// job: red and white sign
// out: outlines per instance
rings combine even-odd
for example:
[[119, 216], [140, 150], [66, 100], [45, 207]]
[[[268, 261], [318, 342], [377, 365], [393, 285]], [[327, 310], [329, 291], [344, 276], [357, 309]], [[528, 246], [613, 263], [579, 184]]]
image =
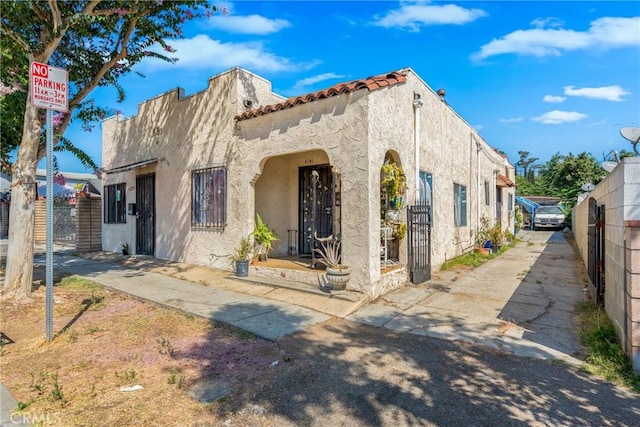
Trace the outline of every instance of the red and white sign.
[[35, 107], [48, 109], [63, 112], [68, 112], [68, 75], [67, 70], [32, 61], [30, 69], [31, 102]]

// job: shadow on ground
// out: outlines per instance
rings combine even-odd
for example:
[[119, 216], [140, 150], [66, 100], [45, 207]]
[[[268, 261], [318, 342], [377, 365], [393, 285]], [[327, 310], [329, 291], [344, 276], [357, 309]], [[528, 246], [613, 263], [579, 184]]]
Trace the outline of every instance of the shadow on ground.
[[[277, 365], [259, 368], [241, 384], [231, 384], [230, 395], [211, 406], [220, 418], [242, 423], [251, 423], [250, 417], [261, 417], [276, 425], [589, 425], [634, 425], [640, 417], [640, 398], [558, 362], [551, 362], [517, 357], [460, 342], [454, 342], [396, 332], [342, 320], [332, 320], [278, 340], [279, 352]], [[210, 341], [185, 350], [178, 356], [186, 358], [202, 358], [210, 346], [215, 346], [215, 335]], [[212, 380], [213, 359], [205, 363], [199, 381]], [[215, 378], [224, 377], [224, 372], [217, 371]], [[304, 321], [292, 318], [291, 322]]]

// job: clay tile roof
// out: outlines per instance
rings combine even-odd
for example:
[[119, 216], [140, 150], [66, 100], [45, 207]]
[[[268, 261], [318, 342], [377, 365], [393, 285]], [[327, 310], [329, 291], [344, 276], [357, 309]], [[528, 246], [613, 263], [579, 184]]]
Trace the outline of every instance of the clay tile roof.
[[248, 119], [304, 104], [321, 99], [327, 98], [364, 89], [371, 91], [381, 88], [397, 84], [406, 82], [406, 74], [402, 72], [393, 72], [382, 75], [374, 76], [363, 79], [340, 83], [326, 89], [300, 96], [290, 98], [278, 104], [268, 105], [247, 111], [234, 117], [236, 121], [240, 121]]
[[[498, 184], [498, 186], [503, 186], [514, 187], [516, 186], [514, 182], [504, 175], [500, 174], [498, 174], [497, 179], [498, 177], [498, 181], [501, 181]], [[499, 185], [502, 183], [504, 185]]]

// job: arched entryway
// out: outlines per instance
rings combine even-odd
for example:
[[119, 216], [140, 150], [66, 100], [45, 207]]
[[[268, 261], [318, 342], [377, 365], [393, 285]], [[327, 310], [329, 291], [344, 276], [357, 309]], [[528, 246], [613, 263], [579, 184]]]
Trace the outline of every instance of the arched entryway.
[[407, 177], [402, 167], [398, 153], [390, 150], [385, 155], [380, 171], [380, 212], [381, 266], [382, 270], [400, 266], [402, 244], [407, 232], [405, 202], [407, 190]]
[[255, 210], [276, 233], [279, 240], [273, 245], [272, 256], [277, 257], [294, 256], [300, 258], [312, 258], [315, 245], [313, 235], [321, 238], [332, 235], [339, 239], [341, 234], [340, 225], [341, 221], [340, 200], [340, 175], [330, 164], [326, 152], [318, 150], [272, 157], [264, 160], [261, 173], [254, 183], [255, 193]]

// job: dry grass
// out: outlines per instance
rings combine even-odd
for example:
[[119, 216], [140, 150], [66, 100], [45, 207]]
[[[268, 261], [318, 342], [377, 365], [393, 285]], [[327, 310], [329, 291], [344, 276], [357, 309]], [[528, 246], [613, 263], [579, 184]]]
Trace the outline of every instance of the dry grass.
[[[242, 392], [243, 384], [250, 383], [257, 377], [269, 376], [282, 366], [271, 367], [271, 362], [282, 359], [277, 345], [225, 326], [212, 324], [204, 319], [111, 292], [89, 281], [74, 276], [64, 280], [54, 291], [54, 331], [57, 335], [51, 343], [44, 340], [44, 287], [33, 293], [32, 302], [23, 304], [3, 300], [2, 315], [2, 334], [9, 339], [1, 348], [2, 381], [15, 396], [23, 413], [52, 425], [110, 426], [219, 424], [224, 422], [215, 406], [199, 403], [188, 396], [187, 391], [194, 384], [205, 379], [222, 379], [230, 385], [231, 395]], [[122, 386], [142, 385], [143, 389], [132, 392], [119, 391]]]

